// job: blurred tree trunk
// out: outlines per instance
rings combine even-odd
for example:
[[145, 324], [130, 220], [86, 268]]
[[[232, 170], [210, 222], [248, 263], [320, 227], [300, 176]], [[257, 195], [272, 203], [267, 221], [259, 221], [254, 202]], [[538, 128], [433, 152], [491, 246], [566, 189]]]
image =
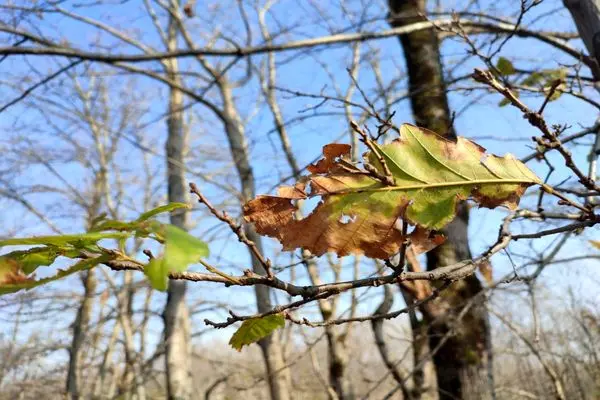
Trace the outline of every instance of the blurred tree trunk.
[[[329, 391], [329, 399], [351, 400], [355, 398], [352, 383], [345, 377], [349, 356], [345, 341], [347, 337], [335, 326], [329, 325], [324, 328], [328, 346], [328, 356], [329, 384], [333, 392]], [[271, 51], [267, 56], [267, 68], [264, 74], [260, 75], [261, 85], [265, 98], [273, 117], [275, 127], [278, 133], [286, 159], [295, 179], [301, 179], [301, 171], [296, 158], [293, 154], [282, 111], [279, 105], [275, 91], [277, 70], [275, 60], [275, 54]], [[313, 285], [322, 284], [318, 266], [314, 260], [310, 260], [310, 252], [302, 251], [302, 257], [306, 260], [304, 264]], [[324, 321], [335, 318], [336, 311], [335, 302], [327, 300], [319, 300], [318, 304], [321, 315]], [[267, 44], [272, 44], [272, 39], [266, 24], [266, 13], [269, 8], [265, 7], [259, 13], [259, 22], [263, 38]], [[302, 217], [299, 211], [297, 216]]]
[[[94, 270], [88, 270], [81, 276], [84, 291], [82, 299], [72, 326], [73, 332], [73, 336], [69, 353], [69, 362], [67, 374], [66, 390], [68, 398], [72, 400], [76, 400], [84, 396], [81, 392], [82, 388], [79, 381], [79, 362], [81, 358], [81, 354], [82, 346], [88, 333], [88, 327], [91, 315], [94, 300], [96, 293], [97, 281]], [[90, 229], [93, 221], [99, 214], [101, 209], [103, 196], [106, 193], [108, 185], [107, 170], [101, 153], [100, 156], [100, 169], [95, 173], [92, 190], [92, 195], [89, 202], [86, 206], [87, 217], [86, 228]]]
[[[600, 87], [597, 82], [600, 82], [600, 0], [563, 0], [565, 6], [571, 14], [580, 36], [586, 47], [589, 55], [595, 59], [596, 63], [592, 69], [593, 76], [596, 82], [596, 87], [600, 92]], [[595, 180], [597, 176], [597, 160], [600, 155], [600, 131], [596, 135], [588, 157], [589, 163], [588, 176]], [[593, 197], [588, 197], [587, 202], [593, 201]]]
[[79, 379], [79, 363], [81, 356], [81, 349], [87, 333], [97, 283], [94, 272], [95, 271], [91, 270], [85, 272], [82, 276], [82, 281], [84, 289], [83, 298], [78, 309], [73, 325], [73, 336], [69, 353], [69, 363], [67, 375], [67, 392], [69, 399], [74, 400], [81, 398]]
[[[597, 62], [600, 63], [600, 0], [562, 0], [565, 6], [571, 14], [580, 36], [586, 47], [589, 55], [596, 58]], [[596, 80], [600, 79], [599, 71], [597, 67], [593, 72]]]
[[[185, 281], [172, 281], [169, 284], [167, 302], [163, 312], [165, 349], [167, 395], [169, 400], [185, 400], [191, 398], [191, 367], [190, 355], [191, 351], [189, 311], [185, 299], [187, 285]], [[171, 87], [169, 92], [168, 115], [167, 123], [168, 135], [166, 146], [168, 185], [168, 201], [188, 203], [188, 191], [185, 179], [185, 155], [187, 151], [187, 140], [184, 128], [183, 110], [183, 95], [180, 90]], [[164, 63], [168, 79], [176, 84], [181, 85], [178, 62], [176, 58], [172, 58]], [[169, 19], [168, 34], [168, 51], [176, 51], [178, 31], [176, 19], [172, 14]], [[170, 217], [170, 223], [182, 229], [188, 229], [188, 213], [184, 210], [180, 212], [172, 213]], [[173, 6], [179, 6], [179, 1], [173, 1]]]
[[[428, 323], [429, 345], [431, 350], [441, 345], [433, 357], [435, 365], [440, 399], [460, 399], [469, 398], [471, 394], [466, 391], [469, 381], [479, 382], [487, 377], [488, 318], [483, 295], [473, 299], [483, 288], [477, 276], [473, 275], [468, 278], [455, 283], [445, 291], [435, 309], [444, 311], [431, 313], [423, 309], [424, 320]], [[438, 40], [436, 32], [432, 29], [401, 36], [400, 40], [404, 51], [409, 78], [412, 111], [417, 125], [430, 129], [452, 140], [456, 137], [452, 123], [445, 87]], [[431, 269], [452, 264], [465, 259], [471, 259], [467, 232], [469, 211], [465, 202], [460, 207], [457, 217], [445, 230], [447, 240], [443, 245], [428, 253], [427, 268]], [[391, 26], [396, 27], [425, 20], [426, 0], [389, 0]], [[458, 314], [472, 299], [478, 304], [473, 305], [460, 321], [456, 321]], [[450, 335], [446, 342], [441, 342], [446, 335]]]
[[[218, 85], [223, 102], [223, 108], [222, 113], [223, 119], [232, 157], [239, 176], [244, 202], [255, 197], [255, 180], [250, 161], [245, 131], [238, 111], [234, 102], [231, 84], [224, 77], [218, 79]], [[258, 343], [262, 351], [266, 366], [267, 379], [272, 400], [286, 400], [291, 399], [291, 377], [289, 368], [286, 368], [279, 331], [275, 332]], [[272, 310], [269, 287], [262, 285], [254, 285], [258, 312], [262, 313]], [[244, 231], [248, 238], [255, 243], [259, 251], [263, 254], [262, 240], [250, 224], [244, 224]], [[255, 256], [251, 254], [253, 271], [264, 276], [265, 272], [262, 264]]]

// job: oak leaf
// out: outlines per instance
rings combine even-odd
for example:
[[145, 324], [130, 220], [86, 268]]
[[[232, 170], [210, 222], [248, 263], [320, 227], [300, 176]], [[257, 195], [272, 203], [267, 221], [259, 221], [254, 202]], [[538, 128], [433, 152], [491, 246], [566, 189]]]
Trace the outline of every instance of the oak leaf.
[[[455, 217], [457, 206], [461, 200], [470, 198], [481, 206], [491, 208], [504, 206], [514, 210], [527, 187], [540, 182], [539, 178], [522, 163], [510, 154], [500, 157], [486, 153], [484, 148], [463, 137], [451, 140], [442, 137], [434, 132], [404, 123], [399, 130], [400, 137], [389, 144], [379, 145], [371, 142], [375, 151], [364, 153], [362, 167], [350, 162], [350, 146], [337, 144], [326, 145], [323, 150], [324, 158], [309, 168], [310, 175], [302, 178], [293, 186], [280, 187], [276, 196], [268, 195], [259, 196], [244, 205], [244, 216], [247, 221], [253, 223], [257, 232], [278, 239], [286, 250], [303, 248], [318, 256], [330, 251], [340, 256], [362, 253], [369, 257], [384, 259], [398, 252], [403, 242], [409, 239], [416, 254], [427, 251], [441, 243], [440, 236], [431, 232], [445, 227]], [[298, 201], [320, 196], [321, 200], [309, 216], [297, 219]], [[402, 224], [415, 225], [413, 231], [404, 238], [401, 232]], [[388, 170], [395, 185], [389, 185], [382, 178]]]

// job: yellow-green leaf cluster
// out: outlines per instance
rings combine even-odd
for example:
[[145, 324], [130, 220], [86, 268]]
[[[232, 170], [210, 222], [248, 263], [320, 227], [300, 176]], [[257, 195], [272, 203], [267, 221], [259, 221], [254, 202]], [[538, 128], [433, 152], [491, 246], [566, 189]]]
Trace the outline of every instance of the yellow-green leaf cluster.
[[[17, 250], [0, 255], [0, 294], [10, 293], [25, 289], [29, 289], [56, 280], [73, 273], [91, 268], [97, 265], [113, 261], [133, 260], [123, 253], [124, 242], [131, 237], [150, 238], [165, 244], [164, 257], [151, 260], [145, 271], [152, 285], [158, 289], [166, 290], [169, 272], [179, 272], [185, 270], [189, 264], [197, 262], [200, 258], [208, 255], [207, 245], [179, 228], [152, 220], [159, 214], [190, 207], [182, 203], [172, 203], [143, 213], [139, 218], [130, 222], [106, 219], [106, 215], [95, 218], [89, 233], [32, 237], [26, 238], [12, 238], [0, 240], [0, 249], [4, 246], [36, 246], [25, 250]], [[58, 270], [55, 275], [41, 279], [36, 279], [35, 272], [38, 267], [53, 265], [59, 256], [74, 260], [75, 263], [63, 270]], [[97, 243], [103, 240], [116, 240], [119, 244], [119, 251], [105, 249]]]

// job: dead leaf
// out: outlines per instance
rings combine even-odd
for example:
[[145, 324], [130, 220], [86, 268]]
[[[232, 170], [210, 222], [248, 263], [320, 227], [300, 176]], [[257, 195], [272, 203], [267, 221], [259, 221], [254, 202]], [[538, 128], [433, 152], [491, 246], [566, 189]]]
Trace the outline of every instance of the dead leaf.
[[488, 261], [483, 261], [478, 264], [478, 268], [488, 285], [491, 285], [493, 282], [493, 271], [491, 263]]
[[21, 270], [19, 263], [15, 260], [8, 258], [1, 257], [0, 260], [0, 287], [6, 285], [11, 285], [24, 283], [32, 280]]
[[330, 172], [334, 172], [335, 168], [339, 166], [339, 160], [345, 158], [349, 160], [350, 156], [351, 146], [347, 144], [339, 144], [334, 143], [323, 146], [323, 155], [324, 157], [315, 164], [311, 164], [306, 169], [313, 174], [325, 173]]

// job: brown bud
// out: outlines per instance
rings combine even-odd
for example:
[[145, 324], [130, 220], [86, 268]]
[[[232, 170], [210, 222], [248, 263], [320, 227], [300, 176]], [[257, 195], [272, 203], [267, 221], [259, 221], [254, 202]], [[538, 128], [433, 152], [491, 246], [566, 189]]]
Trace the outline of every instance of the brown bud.
[[185, 14], [188, 18], [193, 18], [194, 16], [194, 12], [192, 4], [188, 3], [186, 3], [183, 8], [183, 10]]

